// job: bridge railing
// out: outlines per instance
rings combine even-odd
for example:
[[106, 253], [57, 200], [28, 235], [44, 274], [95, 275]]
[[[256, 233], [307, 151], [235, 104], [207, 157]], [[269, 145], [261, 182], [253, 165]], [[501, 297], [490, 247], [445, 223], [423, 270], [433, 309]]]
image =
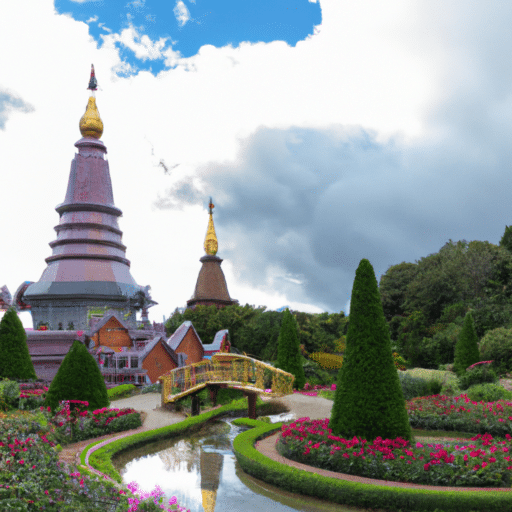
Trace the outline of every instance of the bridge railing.
[[281, 396], [293, 393], [294, 375], [252, 358], [237, 354], [223, 353], [213, 355], [211, 359], [172, 370], [163, 375], [159, 379], [162, 383], [162, 393], [164, 402], [171, 402], [205, 386], [208, 384], [227, 383], [232, 387], [237, 387], [258, 392], [267, 392], [267, 396]]

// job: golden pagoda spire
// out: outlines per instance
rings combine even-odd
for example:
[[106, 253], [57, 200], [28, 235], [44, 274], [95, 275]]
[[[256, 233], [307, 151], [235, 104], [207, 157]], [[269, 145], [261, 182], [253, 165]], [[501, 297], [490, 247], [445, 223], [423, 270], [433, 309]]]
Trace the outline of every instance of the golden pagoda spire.
[[98, 139], [100, 138], [103, 132], [103, 123], [96, 105], [94, 93], [97, 89], [97, 81], [96, 79], [93, 65], [91, 65], [91, 72], [89, 85], [88, 88], [93, 92], [89, 98], [85, 113], [80, 120], [79, 125], [82, 137], [88, 137]]
[[207, 255], [216, 255], [218, 248], [218, 243], [215, 231], [213, 220], [213, 212], [214, 204], [212, 203], [212, 199], [210, 196], [209, 211], [209, 220], [208, 225], [207, 232], [204, 243], [204, 248]]

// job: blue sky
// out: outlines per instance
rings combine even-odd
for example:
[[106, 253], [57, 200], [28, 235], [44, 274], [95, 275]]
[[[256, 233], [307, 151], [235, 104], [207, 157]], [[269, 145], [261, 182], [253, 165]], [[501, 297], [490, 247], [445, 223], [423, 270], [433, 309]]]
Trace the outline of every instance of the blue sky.
[[145, 69], [155, 75], [167, 67], [163, 55], [168, 48], [184, 57], [190, 57], [198, 53], [199, 48], [204, 45], [211, 45], [218, 48], [229, 45], [237, 48], [241, 42], [264, 43], [281, 40], [292, 46], [314, 33], [314, 27], [321, 24], [320, 4], [303, 0], [265, 0], [251, 1], [229, 0], [179, 0], [175, 1], [135, 0], [129, 2], [123, 0], [93, 1], [55, 0], [55, 9], [60, 14], [69, 13], [73, 19], [87, 23], [91, 35], [101, 48], [104, 35], [117, 34], [130, 27], [135, 27], [139, 40], [145, 35], [153, 41], [162, 41], [162, 46], [152, 56], [138, 57], [132, 47], [120, 40], [115, 43], [122, 59], [131, 66], [121, 74], [129, 75]]
[[[512, 225], [510, 177], [512, 170], [512, 30], [512, 4], [434, 0], [358, 0], [197, 2], [177, 1], [135, 3], [19, 0], [0, 6], [0, 47], [9, 50], [0, 52], [0, 202], [4, 216], [2, 235], [10, 244], [0, 252], [0, 283], [14, 292], [23, 281], [37, 281], [45, 269], [58, 218], [55, 208], [64, 199], [75, 142], [81, 137], [77, 126], [87, 103], [90, 66], [94, 63], [99, 86], [96, 97], [103, 123], [115, 201], [124, 214], [119, 223], [134, 279], [142, 286], [150, 285], [158, 305], [150, 310], [150, 318], [160, 320], [191, 298], [199, 271], [208, 217], [208, 198], [213, 195], [219, 251], [230, 295], [242, 303], [278, 308], [286, 304], [301, 311], [347, 311], [356, 268], [362, 258], [370, 259], [378, 279], [392, 264], [415, 260], [437, 251], [449, 240], [485, 240], [498, 244], [506, 225]], [[257, 5], [257, 12], [239, 9]]]

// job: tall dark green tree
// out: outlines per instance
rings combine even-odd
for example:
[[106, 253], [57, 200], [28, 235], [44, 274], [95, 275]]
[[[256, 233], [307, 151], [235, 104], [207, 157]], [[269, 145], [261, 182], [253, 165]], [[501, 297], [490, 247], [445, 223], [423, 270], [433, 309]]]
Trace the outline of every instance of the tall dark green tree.
[[362, 259], [357, 269], [352, 291], [349, 323], [343, 365], [338, 374], [337, 387], [329, 425], [334, 434], [349, 437], [358, 436], [372, 441], [379, 436], [393, 439], [399, 436], [410, 441], [412, 435], [399, 378], [393, 361], [389, 331], [384, 315], [380, 296], [373, 268], [368, 259]]
[[472, 313], [468, 312], [465, 317], [463, 326], [455, 346], [454, 361], [454, 369], [457, 374], [462, 374], [465, 372], [466, 368], [475, 363], [480, 361], [480, 356], [478, 346], [478, 337], [476, 332]]
[[305, 377], [300, 350], [298, 335], [298, 329], [295, 321], [288, 308], [284, 313], [278, 340], [278, 350], [276, 367], [295, 375], [294, 386], [297, 389], [302, 389], [305, 384]]
[[8, 378], [14, 380], [20, 380], [37, 379], [36, 374], [29, 354], [25, 330], [14, 308], [10, 308], [4, 315], [0, 323], [0, 378]]
[[506, 249], [510, 252], [512, 252], [512, 226], [506, 226], [504, 233], [501, 239], [499, 244], [500, 246], [505, 248]]
[[56, 375], [51, 384], [46, 396], [45, 405], [50, 406], [53, 412], [58, 406], [60, 401], [65, 400], [77, 400], [89, 402], [89, 409], [92, 410], [108, 406], [109, 402], [105, 383], [97, 363], [93, 357], [88, 351], [84, 344], [75, 339], [72, 346], [62, 362]]

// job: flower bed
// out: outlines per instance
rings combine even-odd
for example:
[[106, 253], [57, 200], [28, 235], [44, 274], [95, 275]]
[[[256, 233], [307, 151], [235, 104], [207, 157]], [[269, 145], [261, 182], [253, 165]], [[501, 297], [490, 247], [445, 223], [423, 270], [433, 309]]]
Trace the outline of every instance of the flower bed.
[[45, 409], [41, 406], [41, 411], [48, 415], [48, 420], [55, 428], [55, 434], [60, 443], [76, 442], [108, 434], [137, 428], [142, 425], [140, 414], [133, 409], [129, 408], [120, 409], [114, 408], [104, 408], [91, 411], [87, 410], [88, 402], [71, 400], [72, 401], [64, 401], [53, 416], [50, 416], [50, 408]]
[[411, 443], [402, 439], [377, 439], [369, 441], [355, 437], [348, 439], [333, 435], [329, 426], [329, 419], [311, 421], [306, 417], [282, 426], [282, 432], [277, 444], [280, 455], [302, 463], [329, 470], [372, 478], [422, 484], [476, 487], [510, 487], [512, 483], [512, 438], [509, 434], [512, 429], [512, 402], [479, 403], [470, 401], [465, 394], [454, 398], [437, 395], [410, 400], [407, 404], [411, 426], [423, 429], [474, 432], [481, 432], [469, 440], [433, 444]]
[[298, 393], [309, 396], [318, 396], [318, 393], [324, 391], [331, 391], [336, 392], [336, 384], [326, 385], [327, 386], [317, 385], [311, 385], [308, 381], [302, 390], [294, 390], [293, 393]]
[[486, 433], [503, 438], [512, 431], [512, 402], [508, 401], [486, 402], [479, 402], [471, 401], [465, 393], [455, 397], [440, 395], [414, 398], [406, 403], [411, 427], [420, 429], [431, 430], [458, 431], [484, 434]]
[[278, 441], [277, 448], [280, 454], [298, 462], [333, 471], [378, 479], [415, 483], [429, 485], [491, 487], [510, 487], [512, 480], [512, 467], [509, 454], [512, 446], [510, 434], [505, 441], [494, 441], [491, 435], [481, 435], [471, 438], [471, 442], [463, 441], [438, 444], [423, 444], [418, 442], [411, 446], [409, 442], [400, 438], [392, 440], [379, 437], [372, 441], [359, 438], [346, 439], [333, 435], [328, 427], [329, 419], [312, 421], [307, 418], [302, 418], [290, 424], [282, 426], [282, 433]]

